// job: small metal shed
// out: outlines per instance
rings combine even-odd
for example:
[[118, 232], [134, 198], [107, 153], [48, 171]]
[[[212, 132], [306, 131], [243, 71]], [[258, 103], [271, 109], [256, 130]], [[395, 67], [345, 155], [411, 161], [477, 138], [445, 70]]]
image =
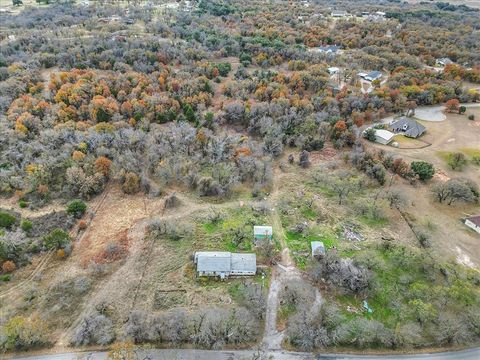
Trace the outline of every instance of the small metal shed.
[[325, 255], [325, 247], [322, 241], [312, 241], [311, 243], [311, 247], [312, 257], [320, 257]]

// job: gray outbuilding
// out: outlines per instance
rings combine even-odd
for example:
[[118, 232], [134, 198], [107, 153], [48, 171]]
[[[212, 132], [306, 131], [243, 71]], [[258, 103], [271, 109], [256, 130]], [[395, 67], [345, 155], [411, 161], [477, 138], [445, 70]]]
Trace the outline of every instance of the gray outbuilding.
[[197, 267], [197, 276], [218, 276], [222, 279], [231, 276], [238, 276], [255, 275], [256, 271], [256, 255], [253, 253], [241, 253], [217, 252], [211, 251], [213, 252], [195, 252], [194, 261]]

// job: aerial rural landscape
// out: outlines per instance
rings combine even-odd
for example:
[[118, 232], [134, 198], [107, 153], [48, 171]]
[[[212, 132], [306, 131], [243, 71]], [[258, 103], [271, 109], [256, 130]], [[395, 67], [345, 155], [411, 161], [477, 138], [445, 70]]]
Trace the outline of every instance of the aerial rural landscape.
[[320, 0], [156, 0], [146, 1], [0, 0], [0, 358], [84, 359], [243, 359], [247, 360], [336, 358], [334, 354], [396, 359], [401, 355], [440, 359], [479, 359], [480, 349], [480, 1]]

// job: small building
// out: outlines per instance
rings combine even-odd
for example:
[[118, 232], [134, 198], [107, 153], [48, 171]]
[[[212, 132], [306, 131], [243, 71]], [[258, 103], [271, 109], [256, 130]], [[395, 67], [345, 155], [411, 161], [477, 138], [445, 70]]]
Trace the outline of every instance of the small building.
[[341, 47], [336, 45], [329, 45], [325, 46], [321, 46], [316, 48], [318, 52], [330, 54], [334, 54], [338, 53], [341, 49]]
[[195, 252], [194, 261], [197, 267], [197, 276], [211, 276], [215, 277], [217, 276], [224, 279], [230, 276], [242, 276], [255, 275], [256, 271], [256, 255], [253, 253], [241, 253], [217, 252], [211, 251], [213, 252]]
[[257, 240], [267, 239], [271, 240], [273, 236], [273, 230], [271, 226], [254, 226], [254, 239]]
[[480, 215], [475, 215], [477, 216], [472, 216], [465, 219], [465, 225], [469, 227], [475, 231], [480, 234]]
[[322, 241], [312, 241], [311, 244], [311, 253], [312, 257], [323, 257], [325, 254], [325, 247]]
[[383, 76], [383, 74], [379, 71], [373, 71], [369, 73], [360, 73], [359, 76], [360, 76], [364, 79], [370, 82], [372, 82], [376, 80], [381, 80]]
[[436, 65], [439, 66], [445, 66], [451, 64], [453, 64], [453, 61], [450, 59], [446, 57], [442, 58], [440, 58], [436, 59]]
[[375, 129], [375, 141], [381, 144], [386, 145], [387, 145], [392, 141], [396, 134], [384, 129]]
[[345, 11], [341, 10], [334, 10], [331, 12], [331, 16], [334, 17], [338, 18], [343, 17], [345, 17], [349, 14]]
[[405, 117], [403, 117], [397, 120], [396, 120], [391, 123], [390, 127], [393, 131], [397, 133], [401, 133], [406, 136], [412, 138], [416, 138], [422, 135], [426, 131], [425, 127], [413, 119]]
[[340, 71], [341, 70], [337, 67], [329, 67], [327, 70], [330, 75], [334, 75], [339, 73]]

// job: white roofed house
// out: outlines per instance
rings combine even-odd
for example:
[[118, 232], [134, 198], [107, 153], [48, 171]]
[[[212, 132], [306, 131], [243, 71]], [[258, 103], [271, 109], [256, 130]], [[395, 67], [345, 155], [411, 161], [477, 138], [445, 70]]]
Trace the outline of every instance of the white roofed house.
[[334, 17], [345, 17], [349, 14], [346, 11], [342, 10], [334, 10], [331, 12], [331, 16]]
[[218, 277], [224, 279], [230, 276], [242, 276], [255, 275], [256, 271], [256, 255], [253, 253], [238, 253], [222, 252], [208, 251], [206, 252], [196, 252], [194, 258], [194, 262], [196, 265], [198, 276], [207, 276]]

